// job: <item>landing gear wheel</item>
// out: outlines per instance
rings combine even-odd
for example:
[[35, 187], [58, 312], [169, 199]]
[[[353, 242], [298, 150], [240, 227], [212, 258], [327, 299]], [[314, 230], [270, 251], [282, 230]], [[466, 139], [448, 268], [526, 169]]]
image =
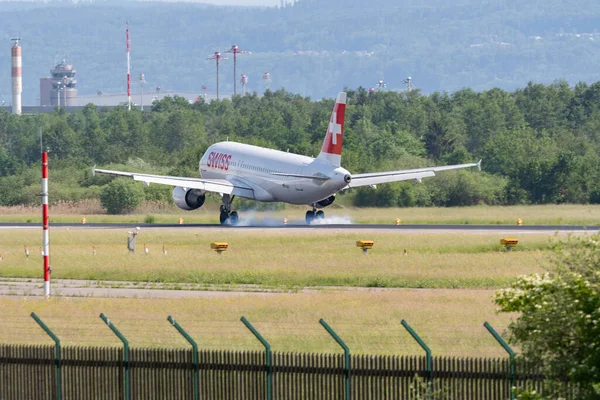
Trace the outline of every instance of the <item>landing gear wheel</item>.
[[324, 219], [325, 217], [324, 211], [320, 210], [316, 212], [315, 217], [317, 219]]
[[220, 216], [220, 223], [221, 225], [225, 225], [227, 224], [229, 219], [229, 215], [227, 212], [221, 211]]
[[237, 212], [235, 211], [234, 211], [229, 214], [229, 224], [233, 226], [237, 225], [239, 221], [239, 217]]
[[311, 223], [315, 218], [315, 212], [313, 211], [307, 211], [306, 213], [306, 217], [305, 217], [307, 225], [310, 225]]

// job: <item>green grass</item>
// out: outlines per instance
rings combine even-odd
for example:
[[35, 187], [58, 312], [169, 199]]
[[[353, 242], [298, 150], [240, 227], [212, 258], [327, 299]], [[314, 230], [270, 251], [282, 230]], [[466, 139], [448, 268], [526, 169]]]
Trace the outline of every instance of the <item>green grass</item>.
[[[506, 286], [516, 275], [541, 271], [548, 258], [548, 246], [554, 234], [532, 233], [515, 235], [521, 241], [514, 252], [505, 252], [498, 242], [502, 236], [495, 233], [425, 233], [419, 232], [267, 230], [204, 229], [200, 227], [183, 229], [142, 229], [137, 241], [139, 251], [130, 255], [126, 249], [127, 229], [52, 229], [51, 237], [52, 278], [68, 278], [140, 282], [135, 286], [186, 289], [191, 283], [208, 290], [215, 284], [219, 290], [233, 289], [238, 284], [253, 284], [253, 294], [226, 293], [193, 299], [111, 299], [53, 298], [49, 301], [25, 296], [17, 299], [0, 298], [3, 320], [0, 326], [0, 343], [49, 343], [49, 339], [28, 315], [33, 310], [53, 329], [65, 345], [121, 346], [97, 315], [103, 311], [135, 347], [188, 347], [186, 343], [165, 318], [172, 314], [203, 348], [260, 350], [260, 346], [239, 320], [242, 315], [248, 318], [277, 351], [338, 352], [338, 347], [317, 322], [324, 317], [356, 354], [422, 354], [422, 350], [399, 324], [405, 318], [437, 355], [486, 356], [504, 357], [504, 353], [482, 325], [487, 320], [501, 333], [507, 328], [511, 315], [496, 315], [493, 300], [493, 289]], [[39, 248], [42, 233], [38, 230], [0, 229], [0, 251], [4, 259], [0, 264], [0, 277], [41, 278], [41, 259]], [[211, 241], [227, 241], [231, 247], [220, 256], [208, 248]], [[375, 247], [365, 256], [354, 244], [361, 239], [375, 240]], [[270, 288], [291, 289], [291, 293], [261, 293]], [[28, 245], [31, 253], [29, 260], [24, 257], [23, 245]], [[120, 287], [122, 283], [105, 282], [104, 287]], [[149, 256], [143, 253], [144, 242], [149, 246]], [[98, 255], [92, 256], [92, 245], [96, 246]], [[314, 287], [318, 290], [304, 291], [303, 287]], [[162, 255], [163, 244], [169, 255]], [[377, 289], [400, 287], [411, 289]]]
[[[315, 286], [442, 288], [494, 288], [504, 286], [519, 274], [539, 272], [545, 260], [550, 234], [519, 234], [520, 243], [514, 251], [507, 253], [499, 243], [501, 236], [497, 234], [465, 233], [360, 232], [328, 231], [324, 233], [311, 231], [247, 230], [189, 228], [185, 229], [143, 229], [137, 239], [138, 251], [130, 255], [126, 247], [127, 229], [84, 230], [76, 229], [54, 229], [51, 234], [51, 259], [53, 278], [184, 283], [211, 285], [254, 285], [289, 288]], [[40, 232], [31, 230], [0, 230], [0, 251], [4, 258], [0, 270], [1, 277], [36, 278], [40, 276], [41, 254], [34, 244], [40, 242]], [[375, 240], [375, 247], [364, 256], [354, 243], [363, 239]], [[209, 249], [212, 241], [227, 241], [230, 247], [222, 256]], [[23, 245], [28, 245], [31, 254], [29, 261], [24, 257]], [[143, 253], [145, 243], [149, 249], [149, 256]], [[97, 256], [92, 255], [92, 246], [96, 246]], [[169, 253], [165, 256], [162, 252], [163, 244]], [[409, 255], [403, 255], [405, 248]]]

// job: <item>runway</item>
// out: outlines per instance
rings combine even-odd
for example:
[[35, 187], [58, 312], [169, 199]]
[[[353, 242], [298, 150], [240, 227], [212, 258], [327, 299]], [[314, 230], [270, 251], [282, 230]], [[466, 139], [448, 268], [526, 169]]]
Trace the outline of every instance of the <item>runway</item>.
[[[412, 231], [429, 231], [480, 232], [490, 231], [495, 232], [513, 232], [517, 233], [538, 232], [600, 232], [600, 226], [564, 225], [530, 225], [526, 226], [510, 225], [476, 225], [458, 224], [454, 225], [448, 224], [331, 224], [296, 224], [270, 223], [253, 225], [233, 226], [224, 226], [217, 224], [150, 224], [128, 223], [90, 223], [86, 224], [76, 223], [50, 223], [51, 228], [88, 229], [129, 229], [136, 227], [147, 229], [207, 229], [211, 230], [220, 229], [245, 230], [269, 230], [273, 229], [286, 230], [301, 230], [308, 231], [313, 230], [360, 231], [364, 230], [401, 232]], [[0, 223], [0, 229], [38, 229], [42, 225], [38, 223], [5, 223]]]

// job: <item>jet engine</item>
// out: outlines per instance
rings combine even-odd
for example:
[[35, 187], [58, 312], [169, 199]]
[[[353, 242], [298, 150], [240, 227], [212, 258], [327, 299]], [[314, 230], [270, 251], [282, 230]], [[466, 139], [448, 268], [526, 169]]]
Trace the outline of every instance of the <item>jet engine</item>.
[[180, 208], [184, 210], [194, 210], [200, 208], [204, 204], [205, 200], [205, 193], [203, 190], [195, 189], [187, 189], [180, 187], [175, 187], [172, 194], [173, 200], [176, 205]]
[[335, 200], [335, 196], [333, 195], [316, 203], [319, 208], [323, 208], [328, 206], [332, 204]]

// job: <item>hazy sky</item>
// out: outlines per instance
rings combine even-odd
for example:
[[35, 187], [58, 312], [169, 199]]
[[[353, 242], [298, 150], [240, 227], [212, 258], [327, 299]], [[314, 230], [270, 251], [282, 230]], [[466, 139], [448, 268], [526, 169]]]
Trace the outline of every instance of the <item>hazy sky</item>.
[[218, 5], [231, 5], [252, 6], [276, 6], [281, 4], [281, 0], [183, 0], [186, 1], [190, 1]]
[[[164, 0], [162, 1], [175, 2], [188, 2], [203, 3], [217, 5], [226, 5], [249, 6], [278, 6], [281, 4], [281, 0]], [[6, 1], [20, 1], [18, 0], [0, 0], [0, 3]], [[45, 0], [43, 0], [32, 0], [41, 2]], [[284, 2], [292, 2], [289, 0], [284, 0]], [[74, 2], [77, 2], [77, 0], [70, 0]], [[27, 1], [32, 1], [30, 0], [24, 0]]]

